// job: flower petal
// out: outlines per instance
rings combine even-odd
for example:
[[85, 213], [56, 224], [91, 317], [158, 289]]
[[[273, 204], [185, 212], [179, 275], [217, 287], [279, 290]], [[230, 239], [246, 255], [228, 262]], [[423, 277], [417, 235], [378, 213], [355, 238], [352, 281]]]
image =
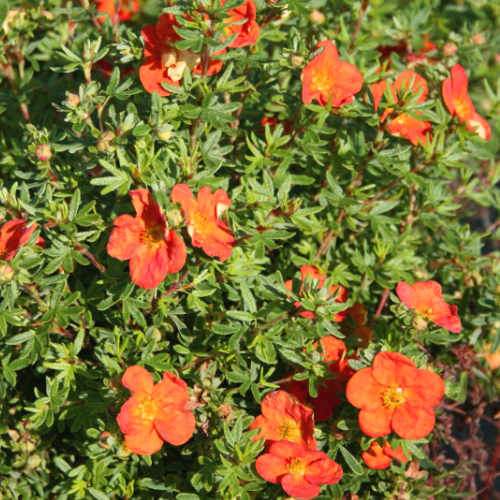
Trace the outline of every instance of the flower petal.
[[162, 410], [154, 421], [154, 426], [164, 441], [176, 446], [182, 445], [191, 439], [196, 427], [195, 418], [192, 412], [179, 410], [167, 407], [163, 411]]
[[122, 377], [121, 382], [123, 386], [130, 390], [132, 394], [137, 393], [150, 393], [153, 389], [154, 384], [153, 379], [151, 375], [146, 369], [141, 366], [134, 365], [129, 367], [128, 367]]
[[419, 407], [406, 403], [396, 409], [392, 419], [392, 428], [395, 433], [404, 439], [420, 439], [425, 437], [433, 430], [435, 422], [434, 412], [428, 408]]
[[374, 438], [388, 435], [391, 431], [391, 427], [392, 411], [380, 406], [379, 408], [368, 410], [361, 410], [358, 416], [358, 420], [361, 431], [366, 435]]
[[414, 383], [417, 372], [415, 364], [408, 357], [396, 352], [380, 352], [375, 356], [372, 367], [373, 371], [373, 377], [381, 384], [388, 386], [396, 386], [404, 388]]
[[144, 432], [125, 435], [125, 445], [130, 451], [139, 455], [148, 456], [160, 450], [163, 445], [163, 441], [154, 428], [151, 428]]
[[320, 491], [320, 486], [312, 484], [306, 481], [303, 476], [299, 476], [288, 474], [282, 478], [281, 483], [283, 490], [289, 495], [296, 498], [298, 500], [307, 500], [312, 499], [319, 495]]
[[384, 388], [373, 376], [373, 369], [369, 367], [360, 370], [353, 375], [347, 383], [346, 392], [346, 397], [349, 402], [357, 408], [364, 409], [376, 409], [380, 407], [382, 403], [381, 398], [381, 393]]
[[278, 484], [282, 476], [288, 472], [287, 463], [284, 459], [269, 453], [265, 453], [257, 458], [255, 465], [257, 473], [265, 480], [274, 484]]

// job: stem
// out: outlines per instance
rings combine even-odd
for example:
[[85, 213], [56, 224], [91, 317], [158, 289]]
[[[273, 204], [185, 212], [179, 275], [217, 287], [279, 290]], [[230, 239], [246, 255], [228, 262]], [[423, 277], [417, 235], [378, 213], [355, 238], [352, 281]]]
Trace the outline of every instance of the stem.
[[376, 312], [374, 316], [376, 318], [380, 317], [380, 316], [389, 296], [390, 290], [387, 288], [385, 288], [381, 296]]

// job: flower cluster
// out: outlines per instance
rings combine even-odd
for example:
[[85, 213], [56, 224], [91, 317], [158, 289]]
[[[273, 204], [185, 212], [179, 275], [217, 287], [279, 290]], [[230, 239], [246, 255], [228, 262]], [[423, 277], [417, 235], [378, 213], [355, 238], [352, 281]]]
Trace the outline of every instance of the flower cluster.
[[299, 402], [295, 397], [285, 391], [279, 390], [266, 395], [261, 404], [261, 414], [250, 424], [250, 429], [260, 430], [254, 439], [264, 439], [266, 446], [266, 451], [256, 460], [256, 469], [259, 475], [265, 480], [275, 484], [280, 484], [286, 493], [299, 499], [310, 499], [315, 497], [319, 494], [321, 485], [334, 484], [340, 481], [343, 473], [341, 466], [334, 461], [325, 453], [317, 450], [317, 445], [313, 435], [314, 431], [314, 416], [312, 410]]
[[[129, 260], [131, 281], [140, 287], [149, 289], [157, 287], [168, 274], [179, 272], [186, 262], [186, 249], [183, 239], [173, 230], [168, 228], [168, 223], [160, 207], [153, 198], [150, 192], [144, 189], [130, 191], [131, 200], [136, 213], [135, 217], [127, 214], [118, 216], [114, 221], [114, 226], [108, 242], [107, 249], [109, 255], [120, 260]], [[226, 193], [219, 188], [213, 195], [209, 187], [201, 187], [196, 200], [186, 184], [177, 184], [172, 191], [172, 200], [181, 204], [193, 246], [202, 248], [206, 254], [224, 260], [230, 257], [234, 239], [227, 225], [220, 219], [220, 215], [230, 206], [230, 201]]]

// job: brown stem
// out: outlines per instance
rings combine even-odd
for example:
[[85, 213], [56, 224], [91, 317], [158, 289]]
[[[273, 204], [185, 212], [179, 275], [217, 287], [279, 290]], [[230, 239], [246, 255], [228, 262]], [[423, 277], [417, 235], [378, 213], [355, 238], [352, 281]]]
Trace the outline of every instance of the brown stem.
[[376, 318], [380, 317], [380, 316], [389, 296], [390, 290], [387, 288], [385, 288], [381, 296], [376, 312], [374, 316]]
[[106, 267], [99, 262], [96, 258], [88, 249], [83, 246], [79, 244], [75, 244], [75, 250], [76, 250], [87, 258], [92, 264], [95, 267], [102, 273], [106, 272]]

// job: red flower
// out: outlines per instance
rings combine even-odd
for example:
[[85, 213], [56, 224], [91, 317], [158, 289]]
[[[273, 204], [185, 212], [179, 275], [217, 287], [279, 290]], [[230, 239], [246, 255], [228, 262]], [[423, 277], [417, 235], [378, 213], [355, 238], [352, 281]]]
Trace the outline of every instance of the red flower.
[[318, 48], [322, 49], [306, 66], [302, 72], [302, 99], [305, 104], [310, 104], [314, 99], [322, 106], [329, 105], [336, 107], [340, 107], [346, 104], [353, 102], [355, 96], [361, 89], [363, 82], [363, 77], [357, 68], [350, 63], [340, 59], [336, 47], [333, 42], [326, 40], [318, 43]]
[[[16, 219], [13, 219], [3, 224], [0, 229], [0, 259], [8, 261], [12, 260], [15, 256], [22, 245], [23, 246], [30, 241], [31, 236], [37, 227], [36, 222], [29, 225], [26, 220], [20, 218]], [[44, 242], [43, 238], [38, 238], [37, 243], [42, 247]]]
[[395, 459], [402, 463], [406, 463], [408, 459], [404, 454], [401, 446], [399, 446], [395, 449], [387, 442], [384, 443], [383, 448], [377, 441], [373, 441], [368, 450], [362, 452], [362, 458], [366, 465], [371, 469], [380, 470], [388, 468], [394, 459]]
[[[228, 17], [224, 22], [228, 25], [225, 29], [226, 34], [230, 37], [236, 35], [236, 37], [229, 46], [231, 48], [239, 48], [256, 44], [260, 33], [260, 28], [256, 21], [256, 8], [254, 0], [243, 0], [242, 4], [228, 11]], [[225, 0], [221, 0], [221, 5], [225, 5]]]
[[139, 10], [139, 0], [96, 0], [97, 11], [102, 15], [98, 17], [98, 22], [103, 23], [105, 19], [105, 15], [108, 15], [112, 23], [114, 24], [120, 21], [122, 22], [130, 20]]
[[257, 458], [256, 465], [257, 473], [268, 482], [281, 485], [286, 494], [301, 500], [311, 499], [319, 495], [321, 485], [328, 484], [336, 484], [341, 480], [343, 473], [341, 466], [328, 457], [324, 452], [310, 450], [297, 444], [285, 441], [281, 441], [272, 444], [269, 448], [268, 452]]
[[282, 390], [278, 390], [267, 394], [262, 401], [261, 406], [261, 410], [262, 414], [256, 417], [249, 427], [251, 430], [259, 428], [260, 432], [254, 439], [263, 439], [267, 442], [286, 440], [287, 441], [300, 444], [310, 449], [316, 448], [316, 442], [314, 438], [314, 422], [313, 411], [299, 402], [295, 397]]
[[130, 366], [125, 372], [122, 378], [122, 385], [130, 390], [132, 396], [124, 403], [117, 417], [117, 422], [125, 437], [125, 445], [132, 452], [141, 455], [150, 455], [160, 450], [164, 441], [173, 445], [182, 445], [190, 439], [195, 429], [195, 419], [192, 411], [188, 410], [189, 395], [186, 383], [172, 373], [165, 372], [161, 381], [155, 385], [149, 372], [141, 366]]
[[227, 260], [231, 255], [235, 240], [227, 224], [220, 219], [221, 214], [232, 204], [225, 190], [219, 189], [212, 194], [210, 187], [202, 187], [195, 198], [187, 184], [176, 184], [173, 189], [171, 195], [172, 201], [180, 204], [194, 247], [202, 248], [205, 253], [212, 257], [217, 257], [222, 261]]
[[417, 282], [411, 285], [405, 282], [401, 282], [397, 285], [396, 292], [401, 301], [409, 308], [415, 310], [418, 314], [440, 326], [454, 333], [460, 333], [461, 329], [461, 323], [456, 306], [447, 304], [443, 298], [441, 286], [437, 281], [429, 281]]
[[[317, 281], [317, 289], [323, 288], [327, 276], [319, 270], [316, 266], [307, 265], [303, 265], [300, 269], [302, 283], [298, 293], [298, 295], [302, 295], [304, 291], [304, 286], [306, 279]], [[329, 298], [333, 297], [336, 303], [345, 303], [348, 298], [348, 293], [347, 289], [340, 285], [332, 285], [328, 288]], [[299, 316], [309, 319], [315, 319], [316, 315], [313, 311], [300, 310]], [[342, 311], [334, 315], [333, 320], [339, 323], [345, 319], [347, 313], [346, 311]], [[287, 280], [284, 284], [289, 291], [293, 291], [293, 280]], [[302, 309], [302, 304], [296, 300], [293, 305], [296, 309]]]
[[360, 410], [358, 417], [359, 425], [362, 432], [371, 437], [378, 437], [387, 435], [393, 432], [405, 439], [418, 439], [426, 437], [432, 430], [435, 422], [434, 409], [440, 402], [444, 394], [444, 383], [440, 376], [429, 370], [416, 368], [415, 364], [408, 358], [400, 353], [390, 352], [383, 352], [376, 355], [371, 367], [361, 369], [352, 376], [347, 385], [346, 392], [346, 397], [351, 404]]
[[488, 141], [491, 137], [491, 130], [487, 121], [478, 114], [468, 93], [468, 77], [463, 67], [459, 64], [455, 64], [451, 70], [450, 76], [442, 82], [442, 91], [443, 99], [448, 110], [452, 116], [457, 116], [458, 120], [466, 125], [468, 130], [478, 135], [483, 139]]
[[[432, 126], [429, 122], [424, 121], [417, 118], [418, 112], [411, 115], [404, 113], [400, 113], [386, 124], [386, 129], [391, 135], [404, 138], [410, 141], [413, 145], [424, 144], [428, 141], [428, 134], [431, 130]], [[410, 70], [404, 70], [396, 79], [390, 87], [390, 91], [394, 102], [401, 104], [401, 98], [405, 93], [418, 94], [417, 103], [424, 103], [428, 94], [428, 88], [426, 80], [414, 71]], [[387, 88], [387, 82], [381, 81], [370, 86], [375, 111], [378, 111], [381, 100]], [[379, 121], [384, 122], [393, 112], [394, 108], [387, 108], [381, 116]]]
[[148, 190], [138, 189], [129, 192], [137, 216], [121, 215], [114, 220], [114, 226], [107, 245], [107, 251], [109, 255], [120, 260], [129, 260], [130, 274], [133, 283], [142, 288], [155, 288], [164, 280], [167, 274], [178, 272], [184, 265], [186, 258], [186, 250], [183, 240], [173, 230], [169, 230], [164, 215], [159, 206], [154, 200]]
[[[189, 51], [176, 49], [173, 44], [182, 39], [173, 29], [178, 26], [175, 16], [168, 14], [161, 15], [156, 25], [146, 25], [140, 33], [144, 41], [144, 59], [139, 71], [139, 76], [145, 90], [150, 93], [155, 92], [162, 96], [167, 96], [171, 94], [161, 86], [162, 82], [178, 87], [187, 66], [194, 74], [203, 74], [201, 55]], [[222, 69], [223, 62], [218, 60], [209, 60], [206, 75], [212, 75], [217, 73]]]

